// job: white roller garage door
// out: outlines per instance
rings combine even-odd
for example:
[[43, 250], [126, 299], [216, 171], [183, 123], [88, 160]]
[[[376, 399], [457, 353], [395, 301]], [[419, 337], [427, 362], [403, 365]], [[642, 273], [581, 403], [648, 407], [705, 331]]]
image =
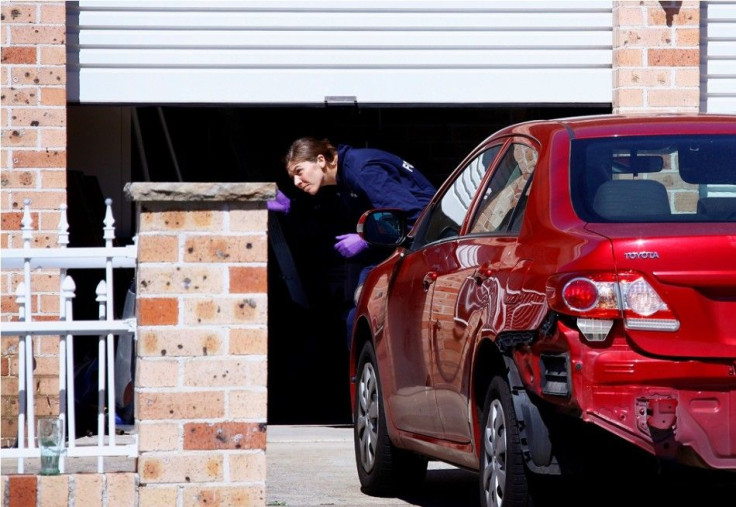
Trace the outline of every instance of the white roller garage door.
[[713, 113], [736, 113], [736, 1], [705, 2], [701, 9], [701, 40], [705, 40], [701, 56], [702, 65], [701, 72], [701, 110]]
[[171, 103], [321, 104], [327, 101], [356, 101], [361, 104], [580, 104], [603, 105], [612, 103], [612, 1], [581, 2], [577, 1], [473, 1], [349, 0], [272, 1], [178, 2], [132, 1], [81, 1], [67, 6], [69, 101], [85, 103]]

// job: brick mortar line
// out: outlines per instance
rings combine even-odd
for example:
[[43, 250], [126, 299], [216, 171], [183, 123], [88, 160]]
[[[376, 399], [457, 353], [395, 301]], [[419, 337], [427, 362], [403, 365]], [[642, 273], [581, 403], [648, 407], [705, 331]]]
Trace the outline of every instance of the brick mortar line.
[[[174, 330], [181, 331], [187, 330], [188, 331], [213, 331], [222, 330], [222, 326], [227, 326], [229, 330], [238, 330], [242, 329], [257, 330], [262, 330], [267, 329], [267, 324], [263, 324], [231, 323], [224, 322], [226, 323], [218, 323], [210, 325], [191, 325], [177, 324], [162, 326], [153, 326], [139, 327], [139, 335], [143, 332], [150, 332], [160, 330], [160, 331], [169, 332]], [[156, 354], [150, 354], [141, 357], [154, 357]], [[221, 338], [227, 338], [227, 335], [222, 335]], [[229, 340], [227, 344], [229, 345]]]
[[[189, 362], [194, 362], [198, 361], [203, 362], [220, 361], [224, 358], [232, 358], [232, 360], [240, 360], [240, 358], [247, 358], [249, 362], [259, 362], [267, 358], [267, 354], [233, 354], [229, 353], [225, 354], [208, 356], [192, 356], [188, 355], [170, 356], [138, 356], [139, 361], [141, 359], [152, 362], [167, 362], [175, 361], [179, 364], [185, 364]], [[59, 354], [45, 354], [42, 356], [38, 353], [37, 356], [42, 357], [51, 356], [56, 358]]]
[[[181, 452], [182, 449], [184, 449], [185, 433], [184, 429], [185, 423], [184, 421], [180, 421], [180, 422], [176, 424], [177, 434], [177, 447], [176, 452]], [[140, 451], [139, 453], [139, 459], [140, 457]]]
[[[224, 423], [230, 423], [234, 422], [239, 423], [268, 424], [265, 418], [259, 420], [239, 418], [208, 418], [206, 419], [152, 419], [146, 420], [153, 424], [164, 423], [172, 424], [173, 423], [180, 423], [181, 432], [178, 443], [180, 449], [183, 442], [183, 428], [185, 424], [192, 423], [198, 423], [196, 424], [207, 423], [215, 424]], [[181, 451], [177, 449], [173, 449], [171, 450], [163, 450], [139, 451], [139, 452], [147, 455], [153, 453], [180, 453]], [[235, 449], [233, 450], [227, 450], [234, 452], [244, 452], [246, 449]], [[196, 451], [200, 453], [204, 451]]]
[[[26, 192], [47, 194], [58, 193], [63, 190], [66, 195], [66, 189], [62, 188], [15, 188], [11, 190], [8, 190], [8, 194], [20, 194]], [[15, 167], [12, 169], [8, 169], [8, 171], [16, 171], [20, 172], [27, 171], [44, 171], [48, 170], [59, 171], [64, 167]], [[31, 213], [51, 212], [58, 213], [59, 209], [52, 209], [48, 208], [40, 209], [33, 207], [33, 201], [31, 201]], [[13, 211], [23, 213], [23, 208], [15, 208], [7, 210], [3, 210], [4, 212]], [[23, 231], [15, 230], [11, 231], [3, 230], [3, 232], [21, 232]]]
[[[4, 131], [20, 130], [27, 131], [33, 131], [37, 132], [53, 130], [54, 131], [65, 131], [67, 127], [59, 126], [15, 126], [13, 127], [2, 127], [3, 132]], [[39, 148], [38, 146], [35, 147], [37, 151], [41, 151], [46, 148], [57, 149], [56, 147], [49, 146], [45, 146], [45, 145]], [[35, 148], [32, 146], [19, 146], [19, 148]], [[58, 145], [59, 150], [66, 148], [62, 145]], [[60, 167], [55, 169], [61, 169]]]
[[228, 232], [230, 231], [231, 227], [231, 212], [233, 211], [228, 205], [227, 209], [222, 210], [224, 213], [222, 218], [223, 220], [223, 229]]
[[222, 471], [223, 481], [227, 484], [232, 484], [231, 480], [230, 467], [230, 460], [227, 456], [227, 453], [223, 453], [224, 457], [222, 464]]
[[672, 74], [676, 74], [679, 70], [699, 70], [700, 67], [695, 65], [685, 66], [677, 66], [673, 67], [669, 66], [654, 66], [642, 64], [641, 66], [634, 65], [628, 66], [619, 66], [615, 69], [618, 71], [625, 71], [656, 72], [660, 71], [664, 72], [668, 72]]
[[[190, 230], [182, 231], [178, 229], [164, 229], [150, 232], [144, 235], [159, 235], [168, 232], [185, 237], [192, 238], [200, 238], [198, 237], [208, 238], [213, 236], [217, 236], [223, 238], [252, 236], [259, 237], [267, 237], [268, 233], [264, 231], [258, 231], [254, 230], [248, 231], [241, 231], [225, 230], [220, 234], [214, 234], [212, 230]], [[264, 210], [257, 209], [251, 210], [260, 212], [265, 210], [265, 207]], [[252, 201], [255, 203], [264, 201]]]
[[[255, 394], [259, 391], [252, 390], [252, 388], [262, 387], [258, 384], [247, 384], [242, 386], [232, 386], [234, 387], [224, 386], [203, 387], [193, 386], [167, 386], [144, 388], [138, 388], [138, 393], [143, 395], [145, 394], [160, 395], [183, 394], [198, 394], [205, 393], [232, 394], [233, 392], [250, 391]], [[157, 419], [155, 421], [163, 421], [164, 419]], [[267, 387], [263, 386], [264, 390]]]
[[[9, 104], [11, 105], [3, 106], [9, 109], [13, 109], [15, 111], [21, 110], [25, 111], [26, 110], [36, 112], [40, 109], [40, 106], [27, 106], [23, 105]], [[43, 109], [58, 110], [64, 110], [68, 108], [65, 106], [47, 105], [43, 105]], [[13, 88], [17, 90], [22, 88], [27, 89], [39, 90], [40, 86], [38, 85], [33, 85], [31, 86], [14, 86]], [[65, 128], [67, 127], [61, 126], [53, 126], [56, 128]], [[62, 86], [57, 89], [62, 89], [67, 87]], [[31, 127], [34, 128], [39, 128], [37, 127]]]
[[[209, 292], [201, 292], [188, 294], [184, 294], [176, 292], [166, 293], [153, 293], [143, 292], [138, 295], [138, 299], [179, 299], [183, 300], [202, 299], [204, 295], [208, 296], [207, 299], [237, 299], [256, 296], [261, 297], [267, 297], [267, 293], [263, 292], [251, 292], [235, 293], [223, 291], [219, 293]], [[199, 328], [201, 326], [197, 325], [198, 326], [190, 326]], [[159, 328], [164, 326], [155, 326]]]
[[[26, 48], [54, 47], [58, 47], [64, 45], [59, 43], [18, 43], [13, 45], [13, 47]], [[5, 21], [3, 23], [7, 25], [14, 24], [9, 22]], [[27, 25], [32, 26], [36, 26], [35, 24], [27, 23]], [[21, 24], [15, 23], [16, 27]]]
[[240, 263], [214, 262], [188, 262], [184, 261], [166, 262], [152, 262], [148, 261], [139, 263], [149, 267], [167, 269], [185, 266], [189, 266], [193, 265], [199, 267], [230, 267], [234, 266], [237, 267], [244, 266], [267, 267], [267, 261], [249, 261]]
[[239, 355], [225, 354], [218, 355], [204, 356], [178, 355], [176, 356], [171, 355], [161, 356], [162, 355], [142, 356], [138, 356], [138, 360], [144, 360], [147, 362], [160, 362], [175, 361], [180, 364], [185, 363], [194, 359], [209, 357], [219, 358], [230, 357], [245, 357], [250, 355], [243, 354]]
[[[201, 393], [216, 392], [229, 393], [235, 391], [250, 391], [257, 392], [260, 387], [266, 392], [267, 387], [254, 384], [247, 384], [240, 386], [216, 386], [208, 387], [186, 386], [182, 388], [178, 387], [136, 387], [137, 392], [144, 394], [164, 394], [187, 393]], [[156, 419], [157, 422], [164, 419]]]
[[159, 454], [163, 457], [170, 457], [173, 455], [184, 457], [201, 457], [205, 455], [213, 453], [219, 455], [224, 455], [229, 456], [246, 454], [254, 456], [266, 452], [262, 449], [213, 449], [187, 450], [183, 451], [174, 449], [169, 451], [145, 451], [145, 457], [152, 458], [156, 457], [155, 454]]
[[[220, 482], [214, 482], [210, 481], [206, 482], [194, 482], [183, 485], [180, 483], [171, 482], [145, 483], [143, 486], [147, 488], [150, 486], [165, 487], [169, 488], [176, 486], [181, 489], [181, 497], [185, 496], [187, 489], [231, 489], [241, 487], [254, 487], [263, 488], [265, 493], [265, 480], [261, 482], [225, 482], [224, 480]], [[177, 507], [182, 507], [183, 503], [179, 503]]]
[[641, 90], [654, 91], [685, 90], [699, 90], [699, 87], [691, 87], [668, 85], [670, 86], [658, 86], [654, 88], [650, 86], [629, 86], [621, 85], [623, 86], [618, 86], [614, 89], [621, 90]]
[[[197, 489], [211, 488], [216, 489], [231, 489], [241, 487], [247, 487], [249, 488], [254, 487], [263, 488], [265, 493], [265, 480], [261, 482], [227, 482], [223, 481], [219, 482], [211, 482], [213, 481], [192, 483], [183, 485], [183, 490], [196, 488]], [[178, 484], [176, 483], [167, 483], [170, 484]]]
[[101, 499], [103, 507], [104, 506], [108, 506], [109, 497], [107, 476], [103, 474], [102, 479], [101, 477], [102, 495]]
[[[229, 354], [221, 356], [222, 357], [232, 357], [234, 362], [235, 360], [239, 361], [244, 360], [247, 362], [261, 362], [262, 360], [267, 358], [267, 354], [242, 354], [236, 355]], [[186, 363], [200, 363], [218, 361], [222, 361], [222, 358], [215, 356], [175, 356]]]
[[[193, 356], [187, 356], [179, 358], [177, 362], [177, 374], [176, 387], [177, 391], [182, 392], [186, 392], [187, 387], [186, 384], [186, 377], [185, 373], [186, 367], [186, 362]], [[182, 446], [183, 444], [183, 428], [182, 430]]]
[[[233, 419], [231, 415], [230, 398], [232, 397], [229, 395], [225, 395], [223, 398], [223, 408], [225, 416], [229, 419]], [[183, 367], [182, 370], [184, 369]]]
[[[174, 236], [205, 237], [210, 237], [215, 236], [223, 238], [246, 236], [265, 236], [269, 235], [266, 231], [254, 230], [235, 231], [225, 230], [221, 233], [217, 234], [210, 230], [204, 230], [204, 226], [201, 230], [197, 229], [193, 230], [182, 228], [166, 228], [151, 230], [150, 229], [139, 231], [139, 236], [148, 236], [157, 237], [163, 234]], [[259, 209], [248, 210], [258, 212], [265, 211], [265, 207], [263, 210]], [[177, 209], [176, 211], [188, 212], [188, 210]], [[260, 203], [265, 201], [250, 201], [253, 203]]]

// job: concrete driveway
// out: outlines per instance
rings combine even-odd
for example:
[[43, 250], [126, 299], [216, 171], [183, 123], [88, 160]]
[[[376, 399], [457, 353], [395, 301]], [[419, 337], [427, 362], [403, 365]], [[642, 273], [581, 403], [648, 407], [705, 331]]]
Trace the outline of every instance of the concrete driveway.
[[417, 505], [439, 507], [478, 506], [477, 474], [437, 462], [430, 462], [425, 485], [420, 492], [403, 498], [374, 498], [361, 493], [354, 457], [352, 434], [352, 426], [291, 426], [269, 425], [267, 432], [267, 506], [302, 506], [321, 505], [352, 506], [384, 506]]
[[[357, 506], [389, 506], [412, 505], [431, 507], [479, 507], [478, 474], [437, 462], [430, 462], [425, 483], [419, 492], [399, 498], [376, 498], [361, 494], [354, 458], [351, 426], [290, 426], [268, 425], [266, 506], [295, 506], [332, 505], [344, 507]], [[689, 467], [660, 469], [653, 457], [613, 439], [607, 448], [591, 444], [591, 455], [585, 460], [589, 473], [583, 477], [540, 481], [540, 494], [535, 497], [536, 507], [588, 507], [592, 505], [617, 505], [638, 506], [665, 505], [669, 507], [700, 505], [717, 506], [733, 505], [736, 497], [736, 473], [708, 471]]]

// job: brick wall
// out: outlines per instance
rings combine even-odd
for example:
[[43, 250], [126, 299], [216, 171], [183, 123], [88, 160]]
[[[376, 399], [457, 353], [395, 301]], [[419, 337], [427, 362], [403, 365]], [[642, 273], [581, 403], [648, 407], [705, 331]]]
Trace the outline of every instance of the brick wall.
[[[2, 223], [0, 234], [0, 248], [17, 248], [23, 246], [20, 230], [24, 199], [31, 199], [34, 232], [32, 246], [43, 247], [56, 244], [60, 205], [66, 203], [66, 89], [65, 2], [39, 1], [35, 2], [2, 2], [0, 36], [2, 41], [1, 108], [0, 212]], [[58, 339], [50, 336], [35, 340], [36, 416], [47, 415], [58, 411]], [[0, 354], [2, 389], [2, 446], [11, 445], [17, 435], [17, 338], [3, 338]], [[57, 318], [59, 306], [58, 287], [58, 272], [34, 272], [31, 283], [37, 293], [32, 302], [33, 320]], [[0, 280], [0, 320], [16, 319], [18, 310], [13, 294], [22, 274], [4, 272]]]
[[[137, 487], [137, 474], [129, 473], [115, 473], [113, 474], [77, 474], [53, 476], [18, 475], [2, 477], [0, 484], [0, 497], [4, 506], [13, 507], [65, 507], [72, 505], [90, 507], [94, 506], [109, 507], [131, 507], [139, 505]], [[172, 503], [148, 504], [149, 505], [176, 505]]]
[[648, 1], [639, 2], [615, 1], [613, 13], [613, 113], [657, 112], [698, 112], [700, 107], [700, 54], [699, 43], [700, 33], [699, 24], [700, 20], [699, 1], [669, 2]]
[[137, 202], [139, 259], [137, 279], [138, 354], [136, 392], [136, 416], [139, 432], [140, 505], [264, 505], [265, 499], [266, 462], [267, 298], [267, 212], [264, 201], [275, 194], [275, 184], [246, 183], [233, 184], [137, 183], [125, 187], [130, 197]]

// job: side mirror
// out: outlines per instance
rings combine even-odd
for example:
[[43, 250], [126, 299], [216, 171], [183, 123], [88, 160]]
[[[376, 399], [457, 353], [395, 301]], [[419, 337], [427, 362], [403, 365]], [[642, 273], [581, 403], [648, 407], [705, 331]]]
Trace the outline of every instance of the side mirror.
[[405, 213], [401, 210], [395, 209], [376, 209], [365, 212], [358, 221], [357, 231], [364, 240], [373, 245], [389, 247], [396, 247], [402, 244], [406, 236], [407, 230]]

